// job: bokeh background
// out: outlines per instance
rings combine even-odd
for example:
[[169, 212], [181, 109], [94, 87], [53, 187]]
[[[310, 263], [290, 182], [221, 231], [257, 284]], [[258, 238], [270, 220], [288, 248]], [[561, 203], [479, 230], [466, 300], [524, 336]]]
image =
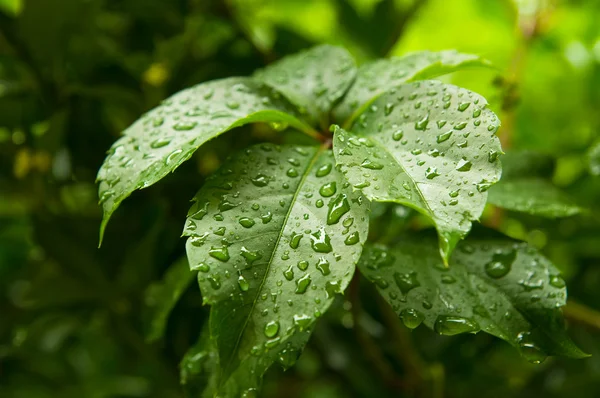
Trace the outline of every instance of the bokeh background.
[[[362, 287], [363, 308], [353, 310], [343, 297], [321, 321], [298, 364], [286, 373], [274, 367], [266, 375], [262, 397], [600, 397], [600, 313], [600, 261], [600, 180], [589, 167], [590, 149], [600, 139], [600, 2], [596, 0], [10, 0], [0, 0], [0, 398], [90, 397], [195, 397], [193, 360], [181, 368], [187, 384], [181, 388], [178, 363], [197, 338], [209, 312], [186, 265], [181, 232], [189, 201], [207, 174], [216, 169], [226, 156], [254, 142], [299, 140], [294, 134], [278, 134], [265, 125], [243, 127], [210, 142], [171, 176], [126, 200], [110, 222], [102, 249], [97, 249], [100, 215], [94, 178], [108, 148], [128, 125], [167, 96], [195, 83], [235, 75], [245, 75], [287, 54], [324, 42], [346, 46], [361, 63], [377, 57], [401, 55], [409, 51], [453, 49], [483, 55], [494, 63], [498, 70], [466, 70], [443, 79], [482, 93], [504, 122], [500, 134], [506, 153], [514, 159], [511, 175], [544, 177], [588, 211], [579, 216], [558, 220], [546, 220], [488, 208], [481, 222], [537, 247], [561, 269], [568, 283], [570, 302], [565, 311], [571, 336], [591, 357], [582, 361], [551, 357], [540, 365], [529, 364], [505, 343], [483, 334], [452, 337], [440, 337], [422, 327], [411, 333], [389, 317], [366, 282]], [[400, 207], [378, 209], [399, 228], [411, 228], [410, 214]], [[388, 368], [372, 365], [382, 358]], [[375, 216], [373, 231], [382, 231]]]

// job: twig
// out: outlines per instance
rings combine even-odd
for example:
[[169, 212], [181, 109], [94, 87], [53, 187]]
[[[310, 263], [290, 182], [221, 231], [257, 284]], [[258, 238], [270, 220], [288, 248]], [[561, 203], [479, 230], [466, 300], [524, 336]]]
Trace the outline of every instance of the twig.
[[569, 299], [566, 306], [563, 307], [563, 313], [566, 318], [575, 322], [600, 330], [600, 312], [585, 305], [574, 301]]
[[386, 384], [390, 387], [396, 389], [404, 388], [399, 378], [395, 373], [392, 367], [384, 357], [379, 346], [371, 338], [361, 325], [360, 318], [362, 314], [362, 308], [360, 300], [360, 274], [356, 273], [351, 282], [349, 290], [349, 296], [352, 306], [351, 312], [354, 320], [354, 329], [358, 342], [362, 346], [364, 354], [376, 369]]

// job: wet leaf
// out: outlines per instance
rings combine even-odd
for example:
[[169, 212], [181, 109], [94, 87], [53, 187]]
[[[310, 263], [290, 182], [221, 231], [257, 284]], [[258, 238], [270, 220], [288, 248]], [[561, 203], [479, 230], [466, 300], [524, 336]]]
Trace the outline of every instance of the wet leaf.
[[404, 56], [377, 60], [360, 67], [357, 74], [357, 79], [342, 101], [334, 110], [334, 120], [347, 126], [361, 113], [380, 95], [390, 88], [404, 83], [428, 79], [457, 71], [465, 68], [481, 66], [490, 67], [491, 63], [477, 55], [459, 53], [453, 50], [447, 50], [438, 52], [422, 51], [408, 54]]
[[160, 180], [186, 160], [205, 142], [234, 127], [253, 122], [276, 122], [285, 123], [304, 131], [311, 131], [311, 128], [296, 118], [291, 105], [281, 98], [280, 94], [265, 86], [249, 78], [228, 78], [201, 84], [177, 93], [149, 112], [124, 131], [124, 135], [114, 143], [98, 174], [100, 203], [105, 211], [100, 233], [101, 239], [109, 218], [123, 200], [135, 190], [145, 188]]
[[345, 49], [329, 45], [321, 45], [305, 51], [285, 58], [256, 73], [255, 77], [281, 92], [293, 103], [305, 111], [309, 118], [315, 122], [322, 122], [328, 115], [332, 107], [346, 92], [354, 80], [356, 75], [355, 61]]
[[[225, 164], [206, 183], [196, 196], [189, 212], [184, 234], [189, 237], [186, 247], [191, 268], [199, 271], [199, 282], [205, 302], [212, 305], [210, 322], [211, 334], [217, 343], [223, 376], [219, 385], [225, 386], [230, 378], [251, 374], [260, 377], [274, 360], [274, 354], [286, 349], [297, 351], [317, 318], [327, 310], [336, 293], [342, 292], [349, 282], [367, 236], [369, 202], [352, 189], [335, 167], [331, 151], [316, 147], [281, 147], [265, 144], [249, 148]], [[333, 194], [321, 194], [322, 186], [335, 186]]]
[[195, 272], [190, 271], [188, 263], [186, 258], [181, 258], [170, 267], [166, 272], [162, 280], [152, 284], [146, 288], [144, 313], [146, 336], [146, 341], [153, 341], [157, 340], [163, 336], [166, 326], [169, 314], [189, 285], [191, 281], [195, 278]]
[[487, 199], [487, 189], [499, 180], [501, 171], [499, 157], [501, 150], [499, 141], [495, 134], [500, 122], [495, 114], [488, 109], [484, 98], [467, 90], [433, 81], [427, 81], [402, 85], [379, 97], [366, 112], [361, 115], [348, 131], [336, 127], [334, 135], [334, 155], [342, 171], [354, 187], [361, 189], [365, 196], [374, 201], [395, 202], [411, 207], [430, 218], [434, 223], [438, 231], [442, 256], [447, 259], [458, 241], [466, 236], [471, 227], [471, 222], [481, 215]]
[[450, 335], [483, 331], [505, 340], [517, 348], [531, 362], [542, 362], [547, 355], [560, 355], [578, 358], [587, 356], [578, 349], [565, 333], [564, 324], [559, 308], [567, 303], [565, 283], [555, 266], [536, 251], [525, 244], [502, 240], [468, 240], [460, 244], [451, 259], [449, 269], [439, 260], [434, 239], [404, 239], [392, 248], [381, 246], [367, 246], [358, 265], [361, 272], [375, 284], [382, 295], [390, 304], [406, 326], [413, 328], [422, 323], [441, 334]]
[[490, 189], [488, 197], [488, 202], [499, 207], [528, 214], [550, 218], [568, 217], [579, 213], [583, 210], [578, 206], [562, 191], [550, 183], [542, 179], [528, 179], [525, 178], [521, 179], [502, 181]]

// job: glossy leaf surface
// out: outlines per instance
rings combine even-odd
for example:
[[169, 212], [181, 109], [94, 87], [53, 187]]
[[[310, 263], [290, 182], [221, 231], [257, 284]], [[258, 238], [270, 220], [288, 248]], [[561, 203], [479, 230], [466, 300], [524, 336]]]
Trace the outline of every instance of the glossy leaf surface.
[[345, 49], [328, 45], [321, 45], [292, 56], [287, 57], [257, 72], [255, 77], [280, 91], [293, 103], [302, 109], [313, 122], [323, 122], [328, 115], [331, 108], [346, 92], [356, 77], [356, 68], [354, 59]]
[[222, 133], [238, 126], [253, 122], [270, 122], [285, 123], [307, 132], [312, 129], [296, 118], [292, 106], [277, 93], [270, 88], [249, 78], [229, 78], [201, 84], [177, 93], [146, 114], [125, 131], [123, 136], [114, 143], [98, 174], [100, 202], [105, 212], [101, 228], [101, 238], [110, 217], [122, 201], [135, 190], [145, 188], [160, 180], [186, 160], [204, 143]]
[[491, 63], [476, 55], [460, 53], [452, 50], [438, 52], [422, 51], [388, 59], [380, 59], [364, 65], [359, 68], [356, 81], [342, 101], [334, 110], [334, 117], [336, 122], [345, 124], [361, 113], [380, 95], [389, 89], [403, 83], [429, 79], [468, 67], [483, 66], [489, 67]]
[[331, 151], [316, 147], [281, 147], [265, 144], [249, 148], [232, 159], [210, 178], [194, 198], [194, 203], [188, 214], [184, 235], [188, 236], [187, 251], [191, 267], [199, 272], [199, 282], [205, 302], [212, 305], [210, 322], [211, 334], [216, 341], [223, 374], [222, 385], [237, 371], [261, 375], [273, 354], [290, 348], [287, 344], [306, 332], [331, 303], [335, 294], [343, 291], [349, 282], [367, 236], [369, 203], [349, 186], [335, 166]]
[[535, 250], [522, 243], [516, 243], [505, 240], [474, 240], [461, 243], [451, 259], [449, 268], [445, 268], [437, 253], [434, 240], [428, 239], [403, 240], [392, 248], [381, 246], [370, 246], [366, 248], [359, 264], [360, 271], [375, 284], [380, 292], [410, 329], [423, 323], [437, 332], [446, 335], [484, 331], [505, 340], [520, 350], [523, 355], [533, 362], [540, 362], [548, 355], [562, 355], [579, 358], [585, 356], [566, 335], [559, 308], [566, 304], [566, 284], [555, 267]]
[[361, 190], [369, 200], [396, 202], [413, 208], [430, 218], [438, 230], [442, 256], [447, 259], [458, 241], [466, 235], [471, 227], [471, 222], [481, 215], [486, 202], [488, 188], [499, 180], [501, 172], [499, 157], [501, 151], [499, 141], [495, 134], [500, 122], [495, 114], [488, 109], [484, 98], [467, 90], [433, 81], [426, 81], [402, 85], [379, 97], [366, 112], [361, 115], [348, 132], [337, 127], [334, 134], [334, 153], [341, 170], [355, 188]]

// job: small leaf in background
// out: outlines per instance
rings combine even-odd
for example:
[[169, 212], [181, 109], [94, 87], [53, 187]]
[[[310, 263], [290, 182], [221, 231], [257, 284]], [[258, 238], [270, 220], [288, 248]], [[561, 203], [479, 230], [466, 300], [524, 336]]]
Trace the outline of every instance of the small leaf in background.
[[481, 96], [464, 89], [434, 81], [424, 81], [400, 86], [379, 97], [366, 112], [361, 115], [348, 131], [336, 127], [334, 138], [334, 152], [337, 163], [354, 188], [361, 190], [369, 200], [396, 202], [413, 208], [428, 217], [435, 223], [440, 239], [440, 248], [443, 258], [447, 259], [458, 241], [466, 236], [471, 227], [471, 222], [481, 215], [487, 199], [487, 189], [499, 180], [501, 171], [499, 157], [501, 150], [499, 141], [495, 134], [500, 122], [495, 114], [487, 108], [487, 102]]
[[18, 16], [21, 12], [23, 5], [23, 1], [21, 0], [0, 0], [0, 11], [2, 11], [12, 16]]
[[524, 179], [506, 180], [502, 180], [488, 191], [488, 202], [499, 207], [509, 210], [521, 212], [533, 215], [551, 218], [566, 217], [580, 213], [583, 210], [575, 204], [565, 193], [550, 183], [542, 179]]
[[356, 68], [354, 59], [345, 49], [328, 45], [321, 45], [292, 56], [287, 57], [257, 72], [255, 77], [283, 93], [289, 100], [300, 108], [302, 113], [306, 113], [313, 122], [325, 122], [333, 104], [344, 95], [356, 77]]
[[433, 239], [404, 239], [391, 248], [383, 246], [367, 246], [358, 265], [361, 272], [376, 285], [378, 290], [389, 303], [407, 327], [414, 328], [423, 323], [440, 334], [451, 335], [483, 331], [505, 340], [517, 348], [530, 361], [540, 363], [548, 355], [560, 355], [578, 358], [586, 357], [566, 335], [559, 308], [567, 303], [565, 283], [556, 267], [536, 251], [525, 244], [501, 240], [468, 240], [460, 244], [451, 259], [449, 268], [444, 267], [437, 253]]
[[166, 272], [162, 280], [149, 285], [146, 290], [145, 297], [144, 317], [145, 323], [145, 333], [147, 341], [154, 341], [160, 339], [164, 333], [169, 315], [171, 311], [196, 275], [196, 272], [190, 270], [187, 259], [184, 257], [175, 262]]
[[450, 73], [469, 67], [481, 66], [490, 67], [490, 63], [477, 55], [465, 54], [452, 50], [438, 52], [422, 51], [388, 59], [382, 59], [365, 64], [359, 68], [356, 80], [340, 104], [334, 110], [334, 120], [347, 126], [379, 96], [389, 89], [397, 85], [418, 80], [424, 80]]
[[228, 78], [204, 83], [178, 93], [166, 100], [158, 107], [147, 113], [124, 132], [124, 136], [115, 142], [98, 173], [99, 195], [104, 212], [100, 233], [101, 240], [108, 220], [121, 202], [135, 190], [145, 188], [160, 180], [186, 160], [205, 142], [234, 127], [253, 122], [272, 122], [288, 124], [304, 131], [313, 130], [295, 117], [291, 106], [280, 98], [279, 94], [249, 78]]
[[223, 375], [222, 386], [232, 377], [243, 379], [260, 376], [273, 361], [282, 356], [284, 365], [303, 346], [314, 323], [329, 307], [337, 293], [343, 292], [350, 280], [367, 236], [369, 202], [349, 186], [335, 166], [332, 151], [317, 147], [298, 147], [264, 144], [251, 147], [225, 164], [209, 179], [198, 193], [188, 214], [184, 235], [189, 236], [186, 247], [191, 268], [199, 271], [199, 283], [205, 302], [211, 305], [211, 334], [216, 341]]

